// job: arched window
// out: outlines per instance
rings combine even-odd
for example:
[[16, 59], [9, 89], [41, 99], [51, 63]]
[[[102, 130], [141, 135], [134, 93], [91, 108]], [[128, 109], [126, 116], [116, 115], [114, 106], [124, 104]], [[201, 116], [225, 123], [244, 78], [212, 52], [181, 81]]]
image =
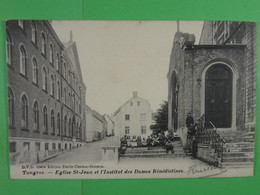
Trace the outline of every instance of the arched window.
[[37, 63], [36, 58], [33, 58], [32, 62], [33, 72], [33, 78], [32, 79], [35, 84], [38, 84], [38, 67]]
[[67, 136], [67, 116], [65, 115], [64, 120], [64, 124], [63, 127], [64, 125], [63, 129], [64, 129], [63, 135], [66, 136]]
[[68, 136], [71, 137], [71, 130], [72, 130], [71, 126], [72, 126], [71, 122], [71, 118], [70, 117], [68, 124], [68, 129], [69, 133], [68, 131]]
[[60, 120], [60, 115], [58, 112], [57, 117], [57, 133], [59, 136], [61, 132], [59, 131], [61, 130], [60, 125], [61, 121]]
[[35, 43], [36, 43], [36, 36], [37, 34], [36, 29], [36, 25], [34, 21], [32, 21], [31, 24], [31, 28], [32, 38], [32, 42]]
[[51, 130], [53, 135], [55, 135], [55, 119], [54, 112], [55, 111], [51, 110]]
[[57, 52], [56, 60], [56, 64], [55, 62], [56, 68], [56, 70], [59, 71], [59, 54]]
[[38, 103], [39, 102], [35, 101], [33, 106], [34, 118], [34, 130], [37, 131], [39, 130], [39, 110]]
[[53, 53], [53, 46], [54, 45], [50, 44], [50, 63], [53, 64], [53, 57], [54, 59], [53, 55], [54, 51]]
[[26, 60], [27, 56], [26, 58], [26, 51], [23, 45], [22, 47], [21, 45], [20, 50], [20, 73], [25, 76], [27, 76], [27, 66], [26, 62], [27, 64]]
[[9, 34], [10, 33], [6, 33], [6, 58], [7, 64], [11, 65], [12, 50], [12, 43], [11, 38]]
[[63, 66], [63, 76], [66, 80], [66, 65], [64, 61]]
[[61, 94], [60, 89], [60, 83], [61, 82], [57, 81], [57, 99], [60, 100], [60, 95], [61, 97], [60, 92]]
[[43, 83], [43, 90], [47, 91], [47, 73], [45, 67], [43, 69], [42, 79], [43, 81], [42, 85]]
[[80, 123], [79, 128], [79, 138], [82, 139], [82, 128]]
[[28, 101], [26, 96], [24, 94], [21, 99], [22, 115], [21, 121], [21, 125], [23, 128], [27, 128], [28, 126]]
[[66, 105], [66, 88], [64, 88], [64, 102]]
[[42, 32], [41, 39], [41, 48], [42, 54], [46, 55], [46, 41], [45, 36]]
[[43, 109], [43, 114], [44, 128], [45, 133], [48, 133], [48, 118], [47, 109], [45, 105]]
[[54, 79], [53, 75], [51, 75], [51, 79], [50, 92], [51, 95], [54, 96]]
[[9, 86], [8, 89], [8, 122], [9, 126], [14, 126], [14, 95], [12, 90]]

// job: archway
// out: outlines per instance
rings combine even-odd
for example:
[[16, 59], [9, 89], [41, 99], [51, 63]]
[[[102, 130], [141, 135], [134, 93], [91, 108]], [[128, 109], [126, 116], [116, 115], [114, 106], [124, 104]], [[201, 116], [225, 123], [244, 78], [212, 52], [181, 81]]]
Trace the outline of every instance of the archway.
[[221, 63], [217, 63], [209, 67], [206, 72], [205, 77], [205, 119], [206, 123], [212, 122], [215, 127], [220, 128], [232, 128], [232, 121], [233, 89], [233, 73], [231, 69], [226, 65]]

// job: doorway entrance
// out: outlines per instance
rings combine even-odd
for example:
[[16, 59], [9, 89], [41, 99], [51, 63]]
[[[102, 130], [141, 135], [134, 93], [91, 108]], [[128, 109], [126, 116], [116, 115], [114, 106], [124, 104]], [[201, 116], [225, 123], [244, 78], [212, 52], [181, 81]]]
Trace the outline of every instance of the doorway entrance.
[[230, 68], [223, 64], [215, 64], [208, 69], [206, 73], [205, 80], [205, 118], [206, 124], [213, 123], [214, 126], [218, 128], [230, 128], [232, 124], [232, 98], [233, 74]]

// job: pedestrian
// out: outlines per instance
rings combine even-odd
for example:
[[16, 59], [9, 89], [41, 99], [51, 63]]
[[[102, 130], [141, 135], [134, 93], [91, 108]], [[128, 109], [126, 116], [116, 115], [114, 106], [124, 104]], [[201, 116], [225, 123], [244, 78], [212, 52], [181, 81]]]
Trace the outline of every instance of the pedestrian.
[[192, 158], [195, 159], [197, 158], [197, 141], [196, 136], [194, 136], [192, 137], [192, 141], [191, 148]]
[[165, 145], [166, 145], [166, 153], [168, 154], [170, 150], [172, 154], [174, 153], [173, 148], [172, 141], [171, 143], [170, 139], [168, 139]]

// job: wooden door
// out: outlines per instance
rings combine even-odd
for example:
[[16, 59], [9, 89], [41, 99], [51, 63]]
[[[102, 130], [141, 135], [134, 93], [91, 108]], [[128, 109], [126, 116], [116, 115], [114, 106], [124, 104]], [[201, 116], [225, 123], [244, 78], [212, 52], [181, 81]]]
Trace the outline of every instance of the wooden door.
[[231, 69], [225, 65], [221, 64], [217, 64], [212, 66], [208, 69], [206, 73], [205, 88], [205, 117], [206, 123], [210, 121], [218, 128], [227, 128], [231, 127], [232, 119], [232, 79], [233, 75]]

